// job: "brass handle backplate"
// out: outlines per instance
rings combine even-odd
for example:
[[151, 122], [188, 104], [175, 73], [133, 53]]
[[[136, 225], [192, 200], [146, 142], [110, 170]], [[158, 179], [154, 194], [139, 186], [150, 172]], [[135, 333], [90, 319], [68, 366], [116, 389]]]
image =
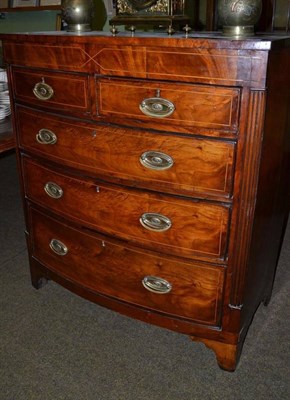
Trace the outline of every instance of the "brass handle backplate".
[[58, 255], [63, 256], [67, 254], [68, 253], [68, 249], [66, 245], [57, 239], [52, 239], [49, 245], [52, 251], [53, 251]]
[[40, 129], [36, 136], [36, 139], [38, 143], [43, 144], [55, 144], [57, 141], [57, 137], [54, 132], [53, 132], [50, 130], [43, 128], [45, 129]]
[[143, 286], [148, 290], [154, 293], [159, 294], [165, 294], [169, 293], [172, 289], [172, 284], [162, 278], [154, 276], [146, 276], [142, 281]]
[[44, 78], [42, 78], [42, 82], [37, 82], [33, 89], [33, 91], [34, 95], [39, 99], [44, 101], [47, 100], [51, 99], [54, 94], [54, 91], [52, 87], [46, 83], [45, 84]]
[[144, 213], [140, 218], [140, 222], [142, 226], [148, 230], [154, 231], [157, 232], [164, 232], [171, 228], [172, 224], [171, 220], [167, 217], [161, 214], [155, 213]]
[[140, 163], [147, 168], [155, 170], [164, 170], [168, 169], [172, 167], [174, 163], [172, 157], [164, 153], [156, 151], [145, 151], [140, 157]]
[[60, 198], [63, 196], [63, 191], [61, 187], [53, 182], [47, 182], [44, 187], [45, 192], [51, 197], [55, 199], [59, 199]]
[[140, 110], [146, 115], [151, 117], [160, 118], [164, 118], [170, 116], [175, 110], [175, 105], [170, 101], [164, 98], [160, 97], [153, 97], [142, 100], [139, 106]]

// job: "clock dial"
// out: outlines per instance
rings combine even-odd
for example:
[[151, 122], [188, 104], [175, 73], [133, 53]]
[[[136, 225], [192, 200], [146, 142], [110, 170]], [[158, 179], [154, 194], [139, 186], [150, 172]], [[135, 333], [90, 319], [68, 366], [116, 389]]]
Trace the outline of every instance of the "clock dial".
[[127, 0], [132, 6], [134, 9], [138, 10], [142, 10], [150, 7], [155, 4], [158, 0]]
[[168, 27], [168, 34], [172, 34], [176, 28], [180, 30], [187, 24], [189, 24], [190, 20], [184, 13], [184, 7], [186, 0], [116, 0], [116, 15], [110, 21], [110, 25], [112, 25], [113, 32], [115, 32], [115, 25], [129, 25], [133, 36], [135, 29], [135, 25], [152, 25], [161, 29]]

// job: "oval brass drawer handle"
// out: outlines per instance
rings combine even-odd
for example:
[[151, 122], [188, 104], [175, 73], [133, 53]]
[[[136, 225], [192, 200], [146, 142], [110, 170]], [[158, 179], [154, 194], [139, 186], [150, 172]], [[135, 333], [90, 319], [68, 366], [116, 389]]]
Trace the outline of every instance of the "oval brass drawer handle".
[[68, 249], [66, 245], [57, 239], [52, 239], [49, 245], [52, 251], [53, 251], [58, 255], [63, 256], [67, 254], [68, 253]]
[[167, 217], [161, 214], [155, 213], [144, 213], [140, 218], [140, 222], [143, 227], [149, 230], [155, 231], [158, 232], [164, 232], [171, 228], [172, 224], [171, 220]]
[[139, 160], [142, 165], [147, 168], [155, 170], [164, 170], [168, 169], [172, 167], [174, 163], [172, 157], [164, 153], [156, 151], [146, 151], [141, 155]]
[[169, 293], [172, 289], [172, 285], [167, 281], [162, 278], [154, 276], [146, 276], [142, 281], [143, 286], [148, 290], [157, 294], [165, 294]]
[[47, 100], [51, 99], [54, 93], [54, 91], [52, 87], [50, 85], [46, 84], [44, 78], [42, 78], [42, 82], [37, 82], [33, 89], [33, 92], [36, 97], [41, 100]]
[[170, 101], [161, 97], [153, 97], [142, 100], [142, 101], [139, 106], [140, 110], [146, 115], [151, 117], [160, 118], [164, 118], [169, 116], [175, 111], [175, 107], [173, 103]]
[[63, 196], [63, 192], [62, 188], [58, 185], [52, 182], [47, 182], [44, 187], [45, 192], [51, 197], [55, 199], [59, 199], [60, 198]]
[[55, 144], [57, 141], [57, 137], [55, 134], [55, 133], [48, 129], [40, 129], [36, 136], [36, 139], [38, 143], [43, 144]]

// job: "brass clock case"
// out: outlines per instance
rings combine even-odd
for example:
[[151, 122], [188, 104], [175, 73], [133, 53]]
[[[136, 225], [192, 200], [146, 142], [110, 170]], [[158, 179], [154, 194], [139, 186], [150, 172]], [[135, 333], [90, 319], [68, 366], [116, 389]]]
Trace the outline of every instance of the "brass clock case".
[[157, 3], [158, 0], [127, 0], [132, 6], [135, 9], [139, 11], [139, 10], [143, 10], [152, 6], [156, 3]]
[[110, 20], [110, 25], [146, 25], [163, 26], [167, 27], [175, 25], [182, 26], [189, 23], [190, 19], [184, 14], [185, 2], [187, 0], [116, 0], [116, 16]]

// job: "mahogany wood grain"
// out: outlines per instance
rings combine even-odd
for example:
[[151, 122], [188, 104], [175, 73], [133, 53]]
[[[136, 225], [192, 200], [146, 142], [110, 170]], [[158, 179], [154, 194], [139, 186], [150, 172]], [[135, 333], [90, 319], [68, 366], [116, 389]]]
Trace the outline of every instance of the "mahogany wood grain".
[[[247, 332], [259, 303], [269, 300], [286, 219], [289, 211], [290, 141], [290, 77], [290, 38], [258, 36], [244, 40], [229, 40], [218, 34], [196, 34], [186, 39], [182, 33], [170, 37], [148, 34], [132, 37], [122, 34], [117, 37], [98, 32], [82, 35], [68, 35], [53, 32], [44, 34], [1, 34], [5, 61], [8, 66], [17, 141], [17, 153], [22, 186], [28, 196], [24, 199], [32, 284], [37, 287], [52, 279], [83, 297], [135, 318], [186, 334], [213, 349], [222, 368], [233, 371], [236, 367]], [[162, 295], [156, 299], [138, 286], [145, 269], [155, 274], [162, 273], [174, 282], [169, 304]], [[143, 115], [139, 108], [140, 101], [159, 93], [175, 103], [176, 109], [171, 116], [159, 119]], [[165, 172], [147, 171], [139, 162], [140, 152], [151, 149], [170, 152], [174, 159], [174, 167]], [[145, 232], [139, 223], [140, 213], [147, 211], [167, 213], [175, 224], [166, 232]], [[65, 259], [59, 262], [42, 240], [49, 240], [48, 232], [60, 233], [72, 249], [70, 257], [75, 269], [71, 271]], [[30, 95], [34, 82], [31, 76], [43, 77], [56, 88], [56, 102], [39, 102]], [[44, 124], [57, 132], [56, 145], [46, 147], [36, 142], [35, 136]], [[49, 198], [42, 189], [48, 179], [56, 179], [65, 189], [63, 198], [57, 200]], [[122, 271], [128, 278], [128, 287], [117, 288], [119, 258]], [[103, 240], [109, 246], [99, 255], [95, 254]], [[100, 270], [92, 266], [98, 257], [103, 257]], [[108, 275], [112, 275], [113, 286], [106, 287]], [[29, 212], [31, 203], [42, 212]], [[86, 263], [81, 264], [83, 250]], [[93, 287], [87, 290], [91, 280]]]
[[[13, 94], [16, 100], [36, 106], [43, 107], [57, 111], [62, 110], [68, 112], [73, 112], [77, 114], [88, 116], [90, 115], [90, 103], [88, 87], [88, 77], [85, 75], [66, 75], [68, 74], [26, 69], [28, 70], [15, 68], [13, 71], [13, 78], [14, 83], [13, 88]], [[47, 100], [38, 99], [33, 92], [35, 85], [44, 81], [53, 89], [53, 96]]]
[[[193, 79], [199, 82], [206, 83], [221, 83], [230, 85], [234, 83], [238, 80], [250, 80], [251, 69], [241, 68], [245, 61], [249, 62], [250, 58], [239, 56], [239, 51], [235, 52], [235, 57], [228, 55], [226, 51], [222, 50], [217, 51], [214, 56], [206, 48], [191, 50], [192, 49], [159, 48], [140, 46], [136, 47], [130, 46], [123, 46], [93, 47], [90, 48], [90, 53], [94, 54], [93, 59], [101, 75], [106, 75], [121, 76], [125, 77], [129, 75], [137, 78], [164, 79], [169, 80], [191, 82]], [[209, 64], [211, 68], [206, 68]]]
[[62, 45], [40, 44], [34, 44], [32, 45], [26, 42], [21, 42], [17, 43], [8, 43], [5, 46], [5, 59], [7, 63], [31, 67], [39, 67], [53, 69], [80, 71], [86, 71], [88, 62], [90, 57], [86, 52], [84, 46], [79, 45], [75, 46], [71, 44], [67, 45], [68, 46]]
[[[119, 36], [115, 38], [103, 33], [101, 37], [97, 35], [82, 37], [71, 37], [47, 35], [43, 34], [38, 37], [31, 35], [14, 36], [16, 42], [9, 42], [9, 35], [0, 35], [8, 40], [3, 42], [3, 50], [5, 58], [9, 64], [20, 65], [30, 67], [71, 71], [83, 71], [105, 75], [124, 76], [179, 81], [209, 83], [213, 84], [234, 85], [250, 82], [254, 85], [261, 85], [265, 74], [265, 65], [267, 54], [257, 50], [268, 50], [272, 47], [280, 45], [279, 41], [275, 42], [264, 39], [263, 41], [250, 41], [246, 40], [232, 41], [225, 40], [219, 36], [209, 38], [205, 36], [197, 37], [192, 40], [184, 40], [183, 36], [178, 34], [170, 38], [154, 38], [145, 36], [141, 39], [137, 37], [133, 38]], [[259, 68], [252, 68], [255, 64], [259, 64]]]
[[[172, 84], [151, 81], [141, 82], [126, 80], [109, 79], [111, 80], [98, 79], [97, 84], [98, 106], [98, 115], [114, 121], [115, 117], [123, 118], [124, 123], [130, 124], [130, 120], [138, 119], [146, 122], [146, 127], [177, 132], [186, 130], [190, 133], [195, 133], [195, 128], [199, 127], [218, 130], [229, 131], [236, 134], [238, 126], [238, 119], [239, 101], [240, 93], [239, 89], [226, 88], [205, 86]], [[145, 115], [140, 109], [140, 105], [144, 99], [157, 97], [156, 93], [161, 97], [171, 102], [175, 107], [174, 112], [170, 115], [162, 118], [158, 117]]]
[[235, 371], [238, 362], [242, 351], [243, 342], [239, 342], [238, 344], [225, 343], [203, 338], [199, 338], [191, 336], [192, 341], [200, 341], [206, 345], [209, 348], [215, 352], [216, 358], [220, 368], [231, 372]]
[[[240, 213], [237, 218], [237, 221], [243, 221], [242, 225], [236, 231], [237, 237], [232, 236], [231, 245], [234, 249], [230, 252], [234, 255], [230, 261], [232, 265], [243, 265], [243, 268], [238, 269], [234, 269], [232, 281], [231, 306], [238, 307], [243, 304], [245, 276], [246, 272], [247, 257], [248, 257], [255, 206], [255, 201], [257, 193], [258, 176], [251, 172], [258, 169], [261, 155], [261, 147], [259, 146], [263, 132], [263, 124], [265, 109], [265, 91], [250, 91], [249, 106], [249, 110], [247, 122], [247, 131], [245, 137], [245, 146], [246, 150], [244, 155], [243, 164], [243, 180], [241, 181], [240, 198]], [[237, 248], [237, 243], [241, 243], [241, 247]]]
[[[229, 208], [218, 204], [205, 203], [146, 192], [136, 191], [117, 186], [111, 186], [85, 179], [64, 175], [23, 158], [23, 168], [25, 191], [27, 197], [31, 200], [65, 216], [76, 220], [101, 232], [130, 241], [146, 248], [157, 248], [161, 251], [198, 259], [207, 259], [217, 261], [224, 261], [226, 252], [228, 222], [229, 222]], [[171, 220], [172, 226], [167, 230], [162, 232], [146, 229], [140, 222], [140, 218], [145, 213], [155, 213], [163, 215]], [[49, 196], [43, 188], [49, 181], [57, 185], [63, 190], [63, 197], [55, 199]]]
[[269, 56], [268, 69], [268, 85], [266, 101], [263, 138], [259, 168], [259, 178], [256, 196], [256, 205], [252, 233], [252, 237], [246, 274], [245, 278], [242, 317], [247, 323], [251, 316], [251, 312], [262, 300], [266, 306], [270, 302], [276, 267], [278, 262], [290, 208], [290, 120], [289, 116], [290, 110], [290, 77], [288, 72], [290, 68], [290, 50], [286, 48], [280, 51], [271, 52]]
[[[216, 329], [216, 326], [197, 324], [188, 319], [182, 319], [169, 314], [158, 313], [154, 313], [143, 307], [136, 307], [136, 305], [121, 301], [116, 299], [88, 289], [83, 286], [64, 277], [57, 272], [46, 266], [37, 260], [30, 253], [29, 262], [30, 260], [31, 281], [33, 286], [37, 289], [41, 288], [51, 280], [55, 281], [64, 287], [82, 297], [123, 314], [142, 321], [160, 326], [164, 328], [186, 334], [190, 336], [197, 335], [202, 339], [204, 335], [219, 343], [219, 341], [236, 345], [238, 341], [237, 335], [232, 333]], [[178, 262], [181, 260], [174, 260]]]
[[[56, 220], [47, 217], [32, 209], [30, 217], [32, 225], [33, 244], [33, 256], [41, 262], [56, 271], [64, 277], [92, 290], [126, 302], [182, 318], [188, 318], [202, 324], [217, 325], [219, 320], [224, 274], [223, 268], [212, 267], [189, 263], [173, 261], [160, 255], [151, 255], [137, 249], [133, 251], [121, 245], [112, 244], [106, 237], [101, 240], [77, 230], [67, 227]], [[149, 291], [143, 286], [142, 281], [145, 276], [155, 276], [167, 280], [172, 286], [172, 290], [166, 294], [160, 294]], [[64, 257], [54, 253], [49, 245], [52, 238], [59, 240], [67, 246], [68, 252]], [[179, 271], [179, 277], [174, 273], [177, 267]]]
[[[18, 107], [17, 112], [19, 143], [22, 148], [56, 162], [85, 171], [90, 171], [100, 177], [108, 179], [117, 183], [121, 181], [134, 186], [143, 187], [175, 194], [180, 193], [189, 196], [194, 196], [225, 200], [231, 197], [232, 191], [235, 153], [235, 143], [227, 141], [223, 142], [191, 137], [175, 136], [135, 130], [104, 126], [51, 116], [40, 112]], [[145, 168], [140, 161], [140, 156], [148, 151], [158, 151], [168, 155], [172, 158], [174, 163], [171, 168], [164, 170]], [[52, 145], [42, 144], [37, 141], [36, 136], [41, 129], [48, 129], [56, 135], [57, 141]]]

